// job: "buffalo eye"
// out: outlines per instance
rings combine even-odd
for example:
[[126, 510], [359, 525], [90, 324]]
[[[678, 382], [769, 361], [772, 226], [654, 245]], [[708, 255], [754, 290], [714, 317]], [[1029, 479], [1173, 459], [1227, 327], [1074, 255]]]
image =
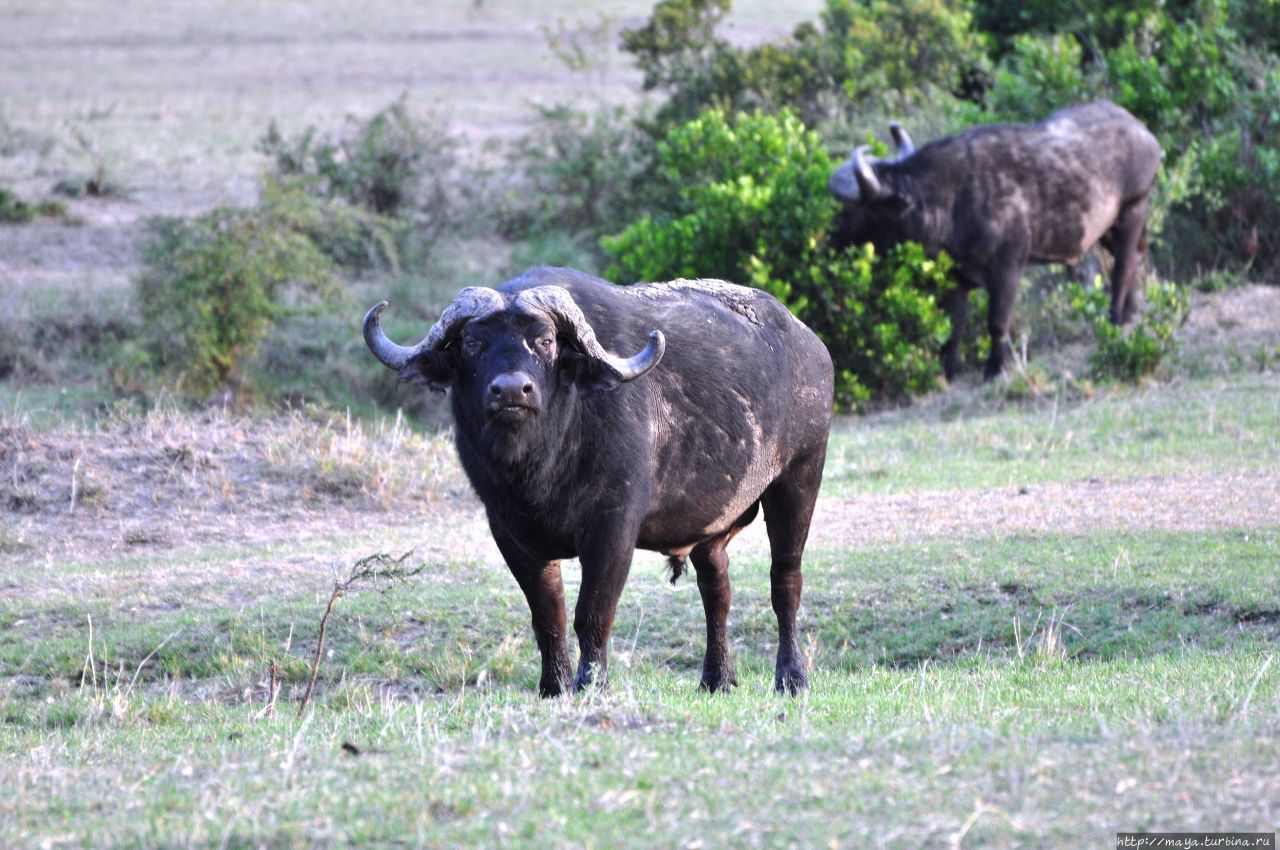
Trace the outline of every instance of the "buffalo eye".
[[464, 340], [462, 344], [463, 353], [469, 356], [473, 356], [481, 350], [482, 344], [477, 338], [471, 337]]
[[552, 351], [554, 343], [554, 338], [549, 336], [537, 339], [537, 346], [544, 352], [549, 353]]

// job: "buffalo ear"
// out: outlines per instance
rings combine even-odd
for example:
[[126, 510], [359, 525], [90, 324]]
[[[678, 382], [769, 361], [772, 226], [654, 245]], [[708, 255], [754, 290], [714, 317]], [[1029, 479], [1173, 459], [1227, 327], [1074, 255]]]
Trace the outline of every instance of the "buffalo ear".
[[618, 375], [597, 358], [572, 350], [563, 350], [560, 356], [560, 382], [564, 385], [576, 385], [579, 389], [589, 392], [614, 389], [622, 383]]
[[443, 393], [456, 382], [458, 370], [453, 358], [447, 351], [429, 350], [417, 354], [410, 358], [398, 372], [397, 383], [404, 382], [425, 386], [433, 392]]

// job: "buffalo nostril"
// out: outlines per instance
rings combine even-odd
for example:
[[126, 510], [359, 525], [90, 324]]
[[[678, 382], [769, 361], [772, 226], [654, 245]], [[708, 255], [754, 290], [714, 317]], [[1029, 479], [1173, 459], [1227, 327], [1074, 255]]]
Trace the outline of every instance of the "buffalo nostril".
[[496, 383], [492, 383], [489, 388], [490, 393], [495, 397], [501, 395], [502, 391], [501, 387]]
[[526, 383], [522, 389], [524, 394], [528, 395], [533, 393], [534, 389], [532, 383]]

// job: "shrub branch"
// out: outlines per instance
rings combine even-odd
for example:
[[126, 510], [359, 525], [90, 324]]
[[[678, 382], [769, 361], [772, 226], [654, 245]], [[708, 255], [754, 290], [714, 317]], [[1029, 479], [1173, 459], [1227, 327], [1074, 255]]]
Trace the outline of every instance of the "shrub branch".
[[414, 552], [410, 550], [396, 558], [386, 553], [375, 553], [357, 561], [346, 579], [336, 582], [321, 620], [316, 652], [312, 663], [309, 681], [299, 708], [298, 717], [303, 716], [309, 703], [318, 675], [326, 638], [328, 622], [338, 599], [346, 594], [357, 583], [363, 581], [373, 581], [376, 589], [378, 581], [405, 581], [421, 573], [427, 566], [424, 561], [410, 567], [405, 565]]

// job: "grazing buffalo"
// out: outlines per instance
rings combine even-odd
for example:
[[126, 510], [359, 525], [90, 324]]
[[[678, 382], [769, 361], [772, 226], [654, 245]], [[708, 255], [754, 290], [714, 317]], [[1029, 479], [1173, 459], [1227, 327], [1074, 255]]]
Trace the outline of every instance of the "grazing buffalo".
[[[833, 364], [823, 344], [778, 301], [761, 291], [710, 280], [616, 286], [574, 270], [539, 267], [496, 288], [464, 288], [418, 345], [404, 348], [390, 341], [378, 325], [385, 302], [370, 310], [364, 321], [364, 338], [375, 356], [405, 380], [442, 392], [450, 388], [457, 447], [463, 468], [484, 505], [499, 550], [526, 596], [542, 661], [540, 691], [545, 697], [607, 679], [607, 648], [617, 605], [636, 547], [666, 553], [675, 579], [691, 559], [706, 615], [707, 645], [700, 686], [714, 692], [737, 684], [725, 629], [731, 599], [726, 544], [763, 509], [771, 548], [771, 598], [780, 628], [774, 687], [792, 693], [806, 686], [806, 674], [796, 641], [796, 618], [802, 587], [801, 560], [823, 469], [833, 396]], [[576, 675], [571, 675], [560, 561], [579, 557], [583, 578], [572, 624], [581, 650]]]
[[899, 151], [893, 160], [876, 160], [862, 146], [830, 177], [829, 189], [845, 208], [835, 239], [841, 245], [871, 242], [881, 251], [903, 241], [917, 241], [932, 255], [944, 249], [953, 259], [959, 284], [943, 305], [951, 318], [953, 333], [943, 349], [944, 370], [950, 379], [957, 371], [969, 289], [984, 286], [989, 294], [988, 328], [993, 341], [985, 372], [987, 378], [1001, 373], [1009, 355], [1007, 337], [1021, 272], [1027, 263], [1073, 263], [1099, 241], [1113, 254], [1111, 320], [1119, 325], [1131, 320], [1137, 309], [1134, 284], [1145, 242], [1148, 201], [1163, 154], [1154, 136], [1130, 113], [1106, 100], [1061, 110], [1037, 125], [985, 125], [915, 148], [901, 126], [891, 128]]

